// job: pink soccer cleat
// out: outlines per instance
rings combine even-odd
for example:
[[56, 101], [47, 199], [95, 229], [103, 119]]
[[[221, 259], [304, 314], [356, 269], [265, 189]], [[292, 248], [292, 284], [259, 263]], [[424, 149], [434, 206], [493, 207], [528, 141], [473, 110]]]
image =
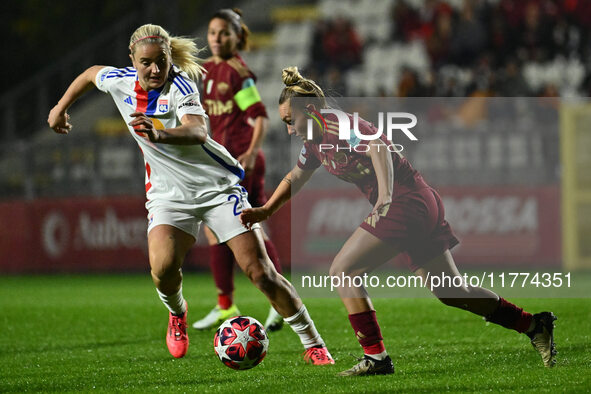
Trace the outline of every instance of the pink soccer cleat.
[[182, 358], [187, 352], [189, 345], [189, 339], [187, 333], [187, 317], [188, 309], [187, 304], [185, 301], [186, 310], [182, 317], [176, 316], [169, 312], [169, 320], [166, 341], [168, 349], [172, 356], [176, 358]]
[[307, 349], [304, 353], [304, 360], [306, 363], [310, 363], [314, 365], [326, 365], [335, 364], [335, 362], [325, 345], [320, 347], [312, 347]]

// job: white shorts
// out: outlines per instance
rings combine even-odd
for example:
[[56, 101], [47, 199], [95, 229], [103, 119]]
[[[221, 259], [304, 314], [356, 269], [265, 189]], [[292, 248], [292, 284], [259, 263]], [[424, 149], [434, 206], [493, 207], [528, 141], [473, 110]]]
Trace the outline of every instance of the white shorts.
[[[240, 223], [239, 216], [243, 209], [251, 207], [246, 190], [241, 185], [237, 185], [221, 193], [211, 200], [212, 204], [207, 206], [187, 203], [151, 201], [148, 216], [148, 233], [158, 225], [171, 225], [191, 235], [197, 240], [201, 222], [205, 223], [212, 231], [217, 238], [219, 243], [223, 243], [248, 230]], [[253, 228], [261, 228], [257, 223]]]

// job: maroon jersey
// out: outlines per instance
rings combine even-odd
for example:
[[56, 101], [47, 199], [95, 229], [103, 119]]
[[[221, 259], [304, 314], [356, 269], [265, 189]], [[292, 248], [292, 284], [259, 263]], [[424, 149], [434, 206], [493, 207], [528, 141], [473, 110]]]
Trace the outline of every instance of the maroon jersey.
[[[393, 166], [394, 178], [392, 202], [387, 209], [381, 211], [379, 220], [370, 212], [360, 227], [398, 250], [405, 252], [408, 258], [405, 262], [412, 272], [459, 243], [445, 217], [443, 205], [437, 192], [428, 186], [418, 171], [414, 170], [408, 161], [396, 152], [391, 152]], [[378, 196], [378, 183], [371, 158], [364, 153], [365, 148], [360, 145], [370, 145], [374, 141], [360, 141], [356, 136], [349, 141], [338, 139], [339, 129], [335, 114], [324, 117], [327, 127], [320, 143], [316, 144], [309, 141], [304, 144], [298, 160], [298, 166], [303, 169], [315, 169], [322, 165], [332, 174], [357, 186], [374, 206]], [[362, 119], [358, 119], [359, 133], [374, 136], [377, 131], [373, 125]], [[381, 139], [386, 145], [392, 145], [383, 135]], [[352, 115], [348, 118], [352, 125]]]
[[[322, 164], [328, 172], [347, 182], [355, 184], [373, 205], [377, 201], [378, 193], [378, 183], [371, 159], [365, 152], [365, 147], [350, 141], [339, 139], [339, 130], [336, 115], [330, 114], [324, 116], [328, 127], [323, 134], [322, 141], [318, 144], [307, 141], [301, 149], [297, 166], [305, 170], [316, 169]], [[419, 172], [415, 170], [405, 158], [395, 152], [391, 152], [394, 172], [393, 199], [409, 192], [428, 187]], [[376, 134], [376, 128], [370, 123], [360, 118], [358, 124], [360, 133], [368, 135]], [[383, 136], [381, 140], [388, 146], [393, 144]], [[361, 141], [361, 145], [371, 145], [373, 141]], [[349, 119], [352, 125], [353, 118], [349, 114]], [[386, 149], [386, 145], [380, 148]]]
[[254, 120], [259, 116], [267, 117], [266, 111], [255, 85], [256, 78], [246, 65], [239, 55], [235, 56], [227, 60], [215, 57], [208, 59], [204, 65], [206, 72], [203, 82], [204, 83], [202, 99], [203, 105], [210, 119], [213, 139], [224, 146], [234, 157], [238, 157], [247, 150], [250, 145], [253, 132]]

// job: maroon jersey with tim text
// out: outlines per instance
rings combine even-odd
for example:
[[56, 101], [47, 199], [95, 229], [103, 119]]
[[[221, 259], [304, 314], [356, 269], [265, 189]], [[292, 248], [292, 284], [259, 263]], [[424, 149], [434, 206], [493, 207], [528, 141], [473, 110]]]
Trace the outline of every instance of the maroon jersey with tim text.
[[[300, 153], [297, 166], [305, 170], [317, 169], [322, 164], [328, 172], [347, 182], [355, 184], [373, 205], [377, 201], [378, 193], [378, 183], [371, 158], [362, 150], [366, 149], [346, 140], [339, 139], [339, 126], [335, 115], [331, 114], [325, 116], [327, 127], [320, 143], [305, 142]], [[429, 187], [418, 171], [414, 169], [408, 161], [396, 152], [390, 152], [394, 171], [393, 199], [409, 192], [423, 188]], [[377, 130], [371, 123], [359, 118], [358, 124], [360, 133], [368, 135], [375, 135]], [[393, 144], [383, 135], [380, 139], [387, 145]], [[363, 141], [362, 144], [369, 145], [373, 141]], [[349, 114], [349, 120], [352, 126], [353, 117]], [[353, 148], [357, 146], [357, 151]]]
[[202, 99], [203, 105], [209, 117], [213, 139], [224, 146], [236, 158], [247, 150], [251, 142], [253, 131], [254, 122], [257, 116], [267, 117], [266, 110], [255, 87], [256, 78], [238, 54], [231, 58], [226, 60], [215, 57], [208, 59], [203, 66], [206, 70], [206, 74], [203, 80], [203, 90]]

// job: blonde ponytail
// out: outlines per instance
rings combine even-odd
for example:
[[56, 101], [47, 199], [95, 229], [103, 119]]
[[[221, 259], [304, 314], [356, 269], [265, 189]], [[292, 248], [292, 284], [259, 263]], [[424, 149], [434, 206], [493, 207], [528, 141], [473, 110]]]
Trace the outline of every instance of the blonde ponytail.
[[198, 56], [199, 51], [193, 39], [185, 37], [172, 37], [170, 41], [170, 45], [172, 62], [183, 71], [185, 71], [192, 80], [198, 81], [205, 72], [205, 69], [198, 63], [201, 61]]
[[180, 37], [172, 36], [164, 29], [160, 25], [146, 24], [137, 28], [130, 38], [129, 48], [132, 55], [133, 55], [137, 46], [148, 43], [153, 43], [165, 46], [171, 58], [172, 63], [180, 69], [188, 74], [190, 78], [196, 81], [203, 75], [204, 71], [203, 67], [199, 64], [200, 60], [198, 56], [199, 50], [192, 38], [186, 37]]
[[282, 80], [285, 86], [282, 91], [279, 100], [279, 104], [282, 104], [293, 97], [316, 97], [320, 98], [323, 105], [325, 96], [323, 91], [313, 80], [305, 78], [300, 74], [298, 69], [296, 66], [293, 66], [282, 69]]
[[299, 72], [298, 68], [296, 66], [292, 66], [290, 67], [284, 68], [282, 71], [282, 78], [284, 85], [288, 86], [292, 86], [296, 85], [303, 80], [303, 78]]

